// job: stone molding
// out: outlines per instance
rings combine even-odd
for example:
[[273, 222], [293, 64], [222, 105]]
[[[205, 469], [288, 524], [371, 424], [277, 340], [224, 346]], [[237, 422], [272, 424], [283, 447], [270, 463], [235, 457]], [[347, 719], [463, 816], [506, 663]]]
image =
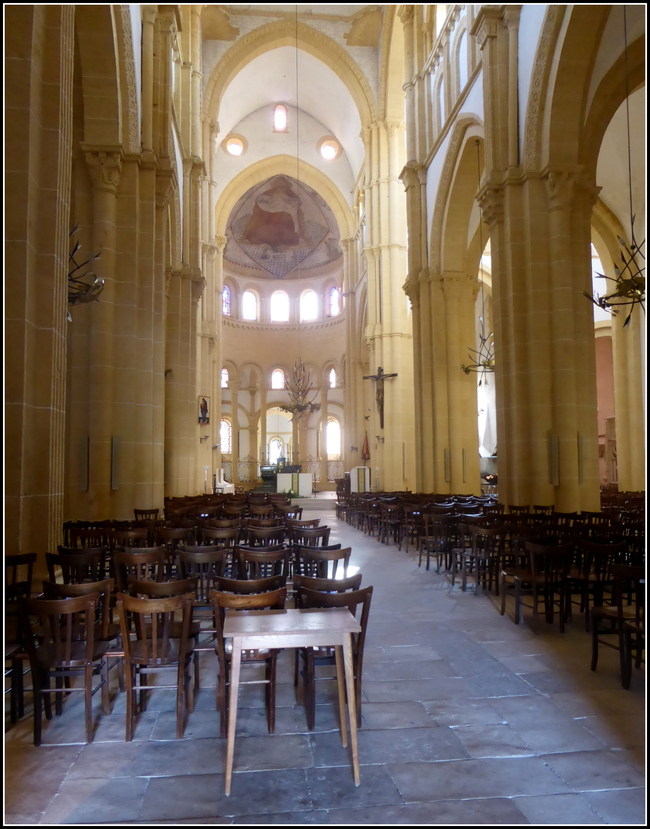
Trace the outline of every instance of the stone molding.
[[304, 322], [296, 324], [278, 323], [262, 323], [232, 318], [224, 315], [223, 318], [223, 324], [227, 327], [246, 330], [252, 330], [265, 332], [276, 331], [299, 331], [302, 333], [308, 334], [315, 331], [334, 327], [345, 322], [345, 313], [341, 313], [337, 317], [315, 322]]
[[129, 5], [122, 5], [119, 7], [121, 20], [123, 55], [122, 63], [126, 82], [128, 130], [128, 146], [129, 152], [136, 153], [140, 151], [140, 127], [138, 114], [137, 85], [131, 24]]

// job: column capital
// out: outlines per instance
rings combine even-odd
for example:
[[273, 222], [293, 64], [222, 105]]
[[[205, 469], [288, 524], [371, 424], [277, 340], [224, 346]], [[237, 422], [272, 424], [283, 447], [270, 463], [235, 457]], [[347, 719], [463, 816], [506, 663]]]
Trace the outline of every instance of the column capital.
[[503, 19], [504, 15], [504, 6], [481, 6], [470, 30], [470, 35], [475, 38], [481, 50], [483, 50], [489, 39], [495, 38], [498, 34], [499, 26]]
[[500, 222], [504, 221], [505, 211], [503, 187], [488, 186], [483, 187], [479, 193], [478, 200], [481, 212], [484, 220], [491, 230]]
[[546, 167], [542, 172], [542, 176], [546, 189], [548, 199], [549, 209], [553, 210], [571, 208], [576, 194], [576, 189], [580, 182], [582, 170], [580, 165], [563, 168], [556, 168]]
[[426, 183], [427, 175], [427, 168], [421, 163], [412, 160], [406, 163], [399, 176], [404, 185], [405, 191], [412, 187], [418, 187]]
[[476, 298], [479, 288], [479, 284], [477, 280], [462, 272], [446, 272], [441, 275], [440, 281], [444, 295], [449, 298], [461, 298], [469, 292]]
[[194, 303], [198, 302], [202, 295], [205, 287], [206, 281], [203, 276], [200, 268], [185, 265], [180, 273], [182, 279], [191, 281], [192, 299]]
[[121, 148], [95, 147], [89, 145], [81, 144], [94, 189], [116, 195], [120, 180], [123, 154]]

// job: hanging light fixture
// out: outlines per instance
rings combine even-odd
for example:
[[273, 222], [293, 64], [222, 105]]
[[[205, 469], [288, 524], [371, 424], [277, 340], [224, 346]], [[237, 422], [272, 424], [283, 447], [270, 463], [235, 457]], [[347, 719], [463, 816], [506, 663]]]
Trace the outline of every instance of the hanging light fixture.
[[[292, 422], [297, 422], [305, 416], [319, 410], [321, 406], [315, 402], [318, 392], [313, 386], [310, 374], [306, 368], [300, 355], [300, 322], [298, 328], [298, 349], [299, 355], [294, 364], [292, 375], [290, 379], [285, 379], [285, 387], [290, 399], [289, 404], [279, 406], [280, 410], [290, 414]], [[298, 80], [298, 9], [296, 5], [295, 10], [295, 72], [296, 94], [296, 123], [295, 127], [296, 141], [296, 180], [300, 184], [299, 109]], [[297, 269], [299, 277], [300, 263], [298, 263]]]
[[[92, 262], [99, 258], [101, 252], [80, 263], [75, 260], [82, 244], [77, 240], [69, 255], [68, 288], [68, 305], [73, 306], [97, 301], [104, 288], [104, 280], [92, 272], [84, 269]], [[68, 237], [73, 238], [79, 227], [75, 225]], [[68, 311], [67, 317], [70, 322], [72, 317]]]
[[[480, 329], [478, 336], [479, 340], [479, 349], [468, 348], [469, 363], [461, 365], [461, 369], [467, 374], [476, 373], [480, 374], [478, 385], [487, 384], [487, 374], [495, 371], [495, 364], [493, 332], [486, 333], [485, 326], [485, 286], [481, 279], [481, 316], [479, 317]], [[483, 254], [482, 228], [482, 213], [479, 202], [479, 232], [480, 258]], [[480, 187], [480, 143], [476, 138], [477, 158], [477, 180]], [[479, 258], [479, 271], [481, 261]]]
[[625, 5], [623, 8], [623, 19], [626, 98], [627, 157], [628, 165], [628, 188], [631, 242], [629, 246], [624, 239], [618, 236], [620, 247], [620, 262], [614, 265], [615, 278], [600, 273], [596, 274], [614, 284], [611, 291], [603, 296], [584, 292], [585, 297], [597, 306], [615, 315], [623, 308], [629, 307], [629, 312], [622, 326], [629, 325], [634, 307], [638, 304], [645, 312], [645, 256], [643, 250], [645, 246], [645, 239], [637, 244], [634, 229], [635, 216], [633, 212], [630, 125], [629, 104], [627, 26]]

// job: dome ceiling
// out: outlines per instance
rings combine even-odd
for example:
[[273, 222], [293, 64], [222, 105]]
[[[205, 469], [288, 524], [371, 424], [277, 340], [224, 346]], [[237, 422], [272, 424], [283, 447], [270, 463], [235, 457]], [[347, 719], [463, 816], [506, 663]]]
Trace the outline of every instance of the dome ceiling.
[[317, 192], [290, 176], [277, 175], [251, 188], [236, 204], [229, 219], [226, 233], [227, 241], [224, 257], [232, 265], [258, 270], [260, 276], [271, 278], [295, 278], [307, 276], [308, 272], [336, 262], [341, 256], [340, 235], [334, 214]]

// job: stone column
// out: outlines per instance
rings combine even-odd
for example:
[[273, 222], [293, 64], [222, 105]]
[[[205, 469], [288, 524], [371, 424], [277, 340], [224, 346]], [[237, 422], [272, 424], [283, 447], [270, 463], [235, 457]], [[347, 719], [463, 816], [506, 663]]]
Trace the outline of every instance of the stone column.
[[644, 380], [643, 350], [638, 343], [643, 342], [644, 322], [643, 314], [637, 306], [634, 310], [629, 324], [623, 327], [627, 315], [624, 310], [612, 316], [612, 335], [615, 412], [616, 460], [619, 491], [645, 491], [645, 469], [646, 451], [645, 447]]
[[328, 464], [327, 441], [328, 403], [328, 394], [329, 386], [327, 377], [323, 377], [321, 381], [320, 398], [321, 405], [320, 432], [321, 437], [320, 441], [321, 463], [321, 489], [326, 488], [328, 481]]
[[5, 45], [5, 186], [8, 197], [5, 221], [5, 269], [13, 289], [6, 294], [5, 319], [5, 552], [11, 554], [36, 552], [40, 556], [35, 573], [36, 579], [46, 576], [44, 554], [60, 545], [63, 510], [65, 441], [65, 391], [67, 284], [69, 246], [72, 143], [72, 115], [75, 6], [14, 6], [6, 6], [8, 30], [12, 32]]
[[480, 478], [478, 446], [476, 391], [476, 378], [472, 375], [466, 375], [460, 368], [467, 360], [467, 353], [475, 341], [475, 302], [478, 291], [478, 282], [462, 273], [445, 272], [441, 279], [445, 305], [446, 323], [446, 349], [448, 373], [448, 397], [449, 415], [448, 456], [445, 460], [451, 492], [461, 494], [480, 493]]
[[239, 471], [238, 467], [240, 455], [240, 437], [239, 414], [239, 384], [230, 381], [230, 391], [232, 415], [232, 451], [231, 455], [232, 461], [232, 483], [236, 485], [240, 485]]

